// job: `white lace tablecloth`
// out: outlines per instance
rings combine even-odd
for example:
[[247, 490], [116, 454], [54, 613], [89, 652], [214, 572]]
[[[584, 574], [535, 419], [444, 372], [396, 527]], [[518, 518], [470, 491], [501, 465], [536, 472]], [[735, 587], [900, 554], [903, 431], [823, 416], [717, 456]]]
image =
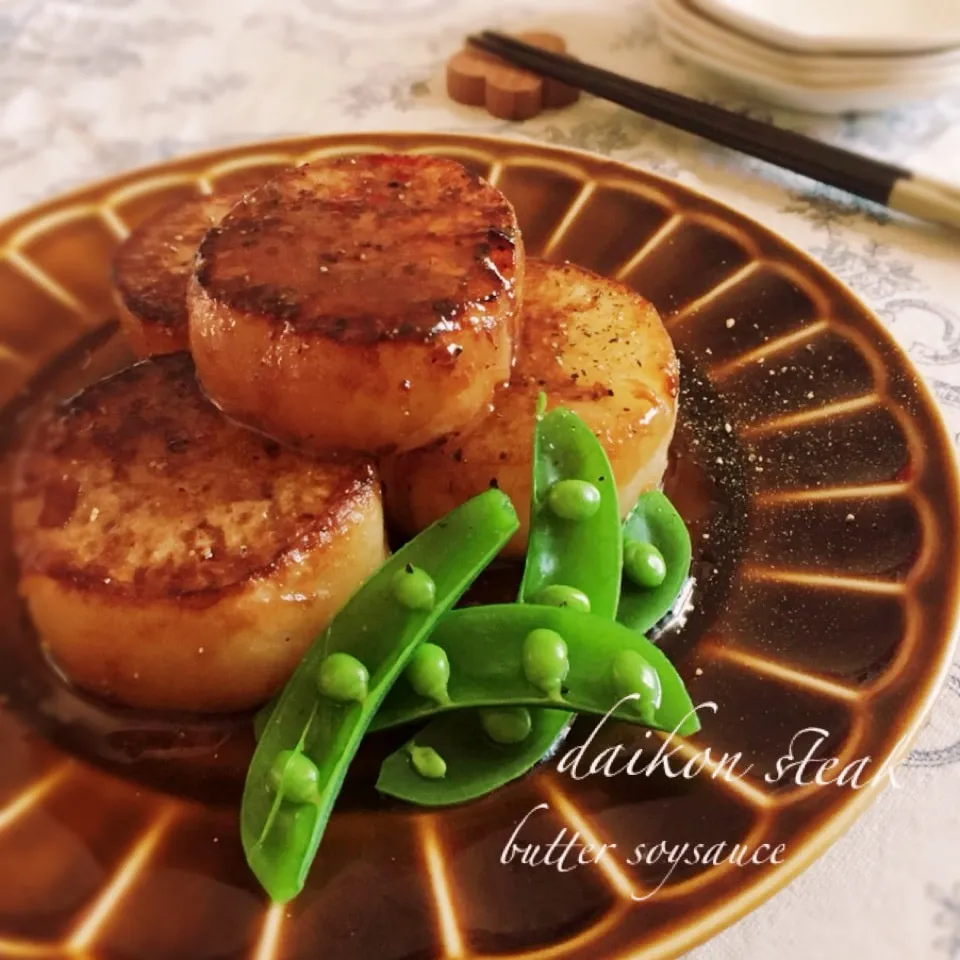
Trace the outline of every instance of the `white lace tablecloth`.
[[[825, 263], [876, 310], [922, 371], [938, 398], [953, 435], [960, 441], [960, 235], [888, 219], [884, 212], [593, 99], [517, 126], [450, 103], [443, 93], [442, 63], [469, 30], [485, 26], [540, 26], [562, 33], [580, 57], [691, 95], [704, 97], [871, 154], [909, 163], [960, 183], [960, 91], [925, 105], [880, 115], [828, 119], [774, 111], [721, 82], [680, 64], [659, 47], [647, 3], [627, 0], [520, 0], [499, 11], [486, 0], [6, 0], [0, 7], [0, 214], [11, 211], [92, 178], [210, 146], [292, 134], [400, 128], [502, 133], [597, 151], [696, 186], [772, 227]], [[887, 792], [825, 856], [766, 905], [692, 954], [698, 959], [960, 958], [960, 668], [956, 665], [925, 732], [898, 777], [902, 788]]]

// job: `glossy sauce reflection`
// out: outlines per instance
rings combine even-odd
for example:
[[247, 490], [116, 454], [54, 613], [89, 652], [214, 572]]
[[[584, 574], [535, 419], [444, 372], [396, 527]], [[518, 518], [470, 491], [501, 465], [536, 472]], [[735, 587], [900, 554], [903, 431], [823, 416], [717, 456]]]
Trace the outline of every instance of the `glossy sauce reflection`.
[[[27, 723], [63, 749], [125, 777], [168, 792], [218, 804], [236, 803], [253, 745], [250, 715], [214, 716], [151, 713], [104, 702], [76, 690], [53, 669], [43, 655], [15, 592], [15, 567], [9, 537], [9, 503], [0, 503], [0, 615], [5, 625], [0, 640], [0, 694]], [[689, 525], [694, 545], [694, 573], [698, 579], [697, 608], [716, 602], [726, 587], [739, 540], [737, 500], [743, 490], [736, 471], [719, 479], [703, 466], [716, 460], [715, 449], [722, 446], [724, 463], [735, 464], [739, 458], [734, 442], [715, 419], [714, 404], [697, 376], [686, 376], [682, 393], [680, 421], [663, 487]], [[37, 378], [34, 390], [8, 409], [0, 426], [5, 481], [10, 452], [38, 410], [51, 400], [68, 396], [84, 385], [129, 362], [129, 355], [118, 336], [96, 334]], [[339, 807], [356, 809], [379, 803], [372, 787], [381, 759], [407, 736], [403, 730], [369, 738], [352, 769]], [[520, 577], [519, 564], [494, 564], [465, 597], [464, 603], [510, 602], [515, 596]], [[698, 612], [681, 634], [663, 639], [675, 659], [690, 648], [698, 631]]]

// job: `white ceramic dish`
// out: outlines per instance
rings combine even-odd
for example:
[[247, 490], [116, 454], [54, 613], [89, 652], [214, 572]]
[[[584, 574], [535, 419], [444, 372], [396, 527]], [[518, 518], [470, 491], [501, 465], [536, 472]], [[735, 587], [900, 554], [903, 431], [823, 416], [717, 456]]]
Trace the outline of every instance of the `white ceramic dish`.
[[694, 0], [702, 10], [762, 40], [793, 49], [823, 52], [893, 52], [935, 50], [960, 45], [960, 2], [955, 0], [790, 0]]
[[839, 86], [851, 83], [893, 83], [919, 80], [949, 84], [960, 82], [960, 49], [924, 54], [901, 54], [881, 56], [844, 56], [801, 53], [776, 48], [758, 41], [700, 13], [689, 0], [657, 0], [655, 11], [660, 20], [669, 24], [678, 34], [691, 36], [707, 49], [718, 53], [724, 51], [737, 58], [792, 80], [812, 85]]
[[747, 87], [771, 103], [807, 112], [831, 115], [850, 112], [882, 111], [925, 99], [942, 92], [942, 86], [926, 84], [848, 87], [813, 87], [794, 83], [748, 67], [736, 59], [728, 59], [719, 52], [708, 50], [687, 36], [679, 34], [669, 25], [660, 21], [660, 36], [665, 46], [681, 58]]

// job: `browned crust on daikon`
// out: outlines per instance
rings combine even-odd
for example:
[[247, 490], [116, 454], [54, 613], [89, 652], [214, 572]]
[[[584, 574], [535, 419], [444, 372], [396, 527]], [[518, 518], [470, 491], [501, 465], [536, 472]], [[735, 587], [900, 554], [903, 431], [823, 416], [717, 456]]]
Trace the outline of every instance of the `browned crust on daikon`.
[[199, 392], [188, 356], [179, 354], [145, 361], [91, 387], [46, 417], [31, 434], [16, 458], [13, 488], [14, 544], [21, 566], [18, 585], [44, 648], [57, 667], [79, 687], [127, 705], [155, 709], [230, 711], [252, 707], [274, 694], [294, 670], [308, 647], [362, 582], [383, 563], [386, 553], [378, 477], [369, 461], [331, 464], [309, 459], [227, 421]]
[[459, 164], [434, 157], [369, 154], [288, 170], [245, 198], [202, 242], [189, 297], [191, 348], [205, 392], [230, 417], [280, 439], [328, 455], [410, 449], [437, 438], [475, 417], [509, 374], [523, 272], [523, 246], [512, 207], [498, 191]]
[[550, 407], [564, 405], [579, 414], [603, 443], [613, 466], [623, 513], [633, 505], [638, 494], [661, 483], [676, 419], [679, 370], [673, 346], [655, 308], [634, 290], [573, 264], [552, 264], [530, 257], [526, 264], [524, 306], [511, 381], [496, 391], [490, 409], [439, 442], [381, 461], [388, 517], [400, 529], [411, 534], [492, 484], [509, 494], [520, 515], [521, 527], [506, 549], [508, 554], [523, 555], [527, 533], [532, 465], [532, 438], [538, 393], [546, 393]]
[[493, 325], [498, 303], [512, 299], [518, 234], [514, 211], [502, 194], [463, 166], [445, 159], [399, 155], [371, 155], [343, 158], [286, 171], [246, 197], [201, 241], [196, 268], [197, 282], [209, 298], [240, 314], [253, 315], [302, 335], [317, 334], [333, 340], [364, 343], [398, 339], [426, 342], [446, 331]]
[[189, 358], [181, 354], [139, 363], [83, 391], [40, 423], [17, 458], [13, 492], [16, 544], [23, 576], [39, 574], [102, 597], [141, 601], [172, 600], [201, 607], [299, 560], [300, 555], [344, 535], [361, 503], [378, 495], [378, 479], [369, 460], [332, 464], [309, 459], [229, 422], [200, 394]]
[[138, 357], [187, 350], [189, 343], [186, 295], [197, 249], [205, 233], [224, 216], [243, 194], [236, 191], [227, 193], [181, 199], [163, 207], [137, 226], [117, 249], [112, 260], [112, 277], [114, 297], [123, 328]]

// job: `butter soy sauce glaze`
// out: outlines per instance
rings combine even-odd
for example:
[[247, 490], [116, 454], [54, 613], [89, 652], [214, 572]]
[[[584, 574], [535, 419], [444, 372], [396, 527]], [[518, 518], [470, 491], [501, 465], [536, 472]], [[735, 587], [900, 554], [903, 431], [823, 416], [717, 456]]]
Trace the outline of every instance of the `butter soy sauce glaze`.
[[[157, 789], [209, 803], [237, 804], [254, 743], [250, 713], [219, 715], [153, 713], [112, 704], [77, 690], [61, 677], [45, 659], [15, 591], [15, 566], [9, 534], [9, 454], [39, 409], [132, 362], [132, 358], [114, 322], [94, 331], [34, 378], [26, 390], [0, 412], [0, 662], [0, 710], [13, 710], [26, 724], [63, 749], [123, 777]], [[731, 416], [690, 358], [681, 356], [683, 373], [677, 431], [663, 488], [689, 527], [694, 554], [691, 572], [696, 579], [695, 606], [682, 630], [664, 634], [658, 642], [681, 672], [702, 631], [729, 592], [745, 534], [746, 455], [723, 426]], [[373, 788], [382, 760], [409, 738], [409, 730], [397, 729], [366, 737], [337, 804], [339, 809], [377, 809], [407, 806], [378, 797]], [[484, 573], [461, 603], [510, 602], [516, 596], [522, 565], [495, 563]], [[588, 731], [590, 723], [576, 725], [567, 746], [575, 744], [581, 728]]]

